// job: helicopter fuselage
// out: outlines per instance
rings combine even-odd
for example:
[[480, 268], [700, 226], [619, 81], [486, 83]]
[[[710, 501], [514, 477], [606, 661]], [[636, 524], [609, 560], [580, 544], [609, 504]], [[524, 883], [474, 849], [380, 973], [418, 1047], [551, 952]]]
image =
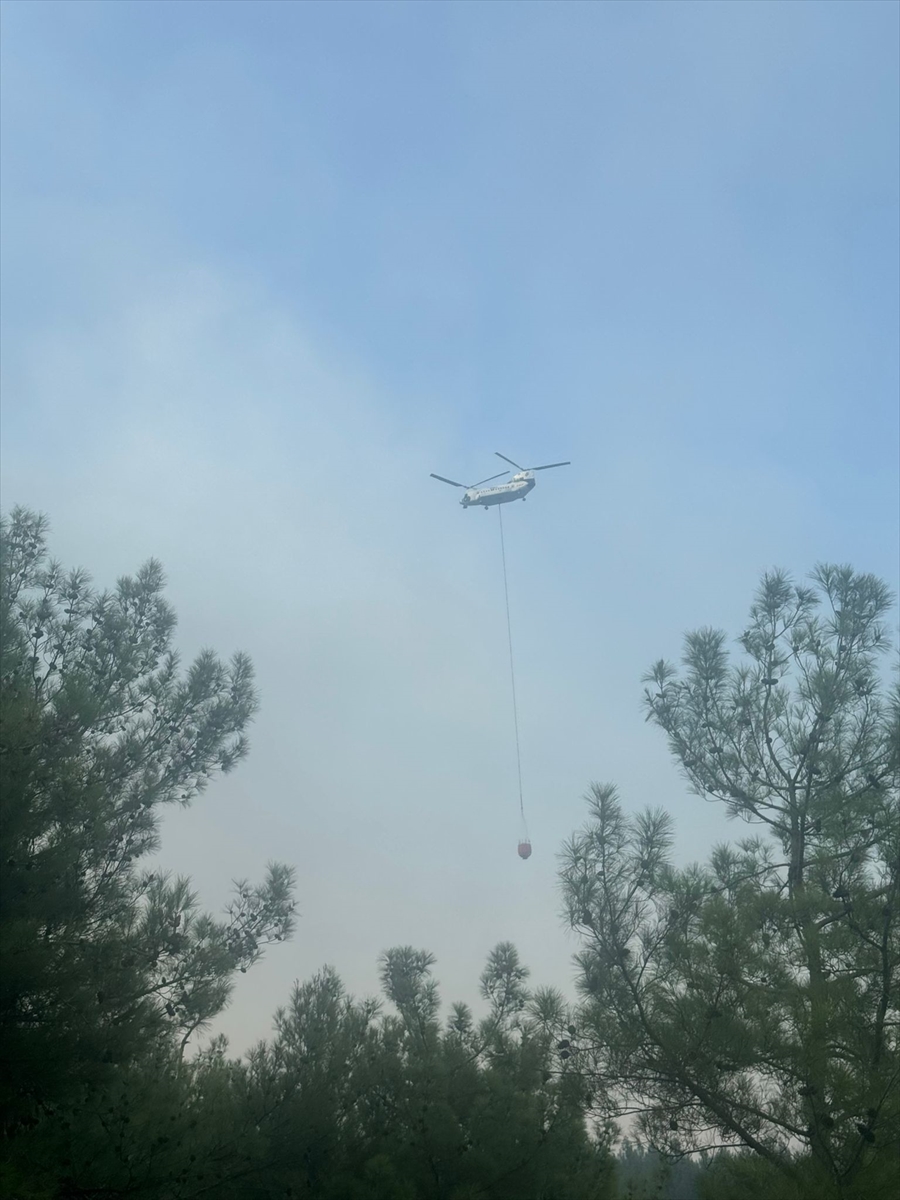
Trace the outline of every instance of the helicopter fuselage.
[[513, 477], [512, 481], [499, 486], [487, 488], [471, 488], [466, 490], [460, 501], [463, 507], [481, 506], [485, 508], [518, 500], [524, 500], [527, 494], [534, 488], [536, 483], [533, 473], [528, 471], [522, 471]]

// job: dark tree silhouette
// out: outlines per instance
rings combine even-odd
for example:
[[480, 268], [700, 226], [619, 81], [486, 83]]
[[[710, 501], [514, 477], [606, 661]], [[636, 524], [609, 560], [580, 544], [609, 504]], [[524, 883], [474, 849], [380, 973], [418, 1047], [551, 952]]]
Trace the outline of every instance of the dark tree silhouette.
[[121, 578], [113, 592], [96, 592], [83, 570], [65, 571], [46, 555], [44, 518], [18, 508], [3, 525], [0, 551], [0, 790], [2, 794], [0, 904], [0, 1034], [0, 1122], [7, 1138], [60, 1110], [75, 1110], [154, 1045], [181, 1045], [223, 1008], [235, 973], [253, 963], [269, 941], [285, 937], [292, 928], [291, 870], [274, 864], [261, 885], [240, 884], [223, 921], [201, 914], [187, 881], [140, 868], [141, 859], [156, 848], [160, 808], [190, 801], [218, 771], [229, 771], [246, 753], [244, 733], [256, 705], [250, 661], [238, 653], [227, 666], [206, 650], [183, 673], [170, 643], [176, 619], [162, 595], [164, 579], [160, 566], [151, 560], [133, 577]]
[[686, 636], [683, 672], [660, 660], [647, 677], [647, 716], [667, 733], [672, 753], [697, 794], [725, 805], [729, 814], [758, 827], [755, 835], [715, 851], [708, 865], [676, 870], [669, 861], [670, 818], [659, 810], [626, 817], [612, 787], [595, 786], [589, 798], [590, 820], [567, 846], [562, 876], [569, 920], [584, 942], [579, 959], [584, 1022], [593, 1040], [583, 1055], [622, 1110], [637, 1111], [646, 1137], [673, 1155], [710, 1144], [750, 1148], [776, 1172], [817, 1197], [867, 1197], [900, 1146], [897, 973], [900, 962], [900, 802], [898, 796], [900, 705], [880, 671], [889, 645], [882, 620], [892, 600], [883, 582], [845, 567], [817, 568], [811, 588], [795, 586], [783, 573], [765, 575], [740, 644], [747, 658], [731, 665], [724, 634], [708, 628]]

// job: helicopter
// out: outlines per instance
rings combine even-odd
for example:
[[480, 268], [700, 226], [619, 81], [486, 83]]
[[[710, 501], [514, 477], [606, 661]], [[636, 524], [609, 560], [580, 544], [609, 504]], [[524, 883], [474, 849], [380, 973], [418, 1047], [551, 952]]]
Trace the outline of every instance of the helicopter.
[[460, 504], [465, 508], [479, 505], [485, 508], [526, 498], [527, 494], [536, 486], [535, 471], [570, 465], [570, 461], [560, 462], [527, 468], [523, 467], [496, 451], [496, 455], [517, 469], [509, 482], [490, 488], [482, 488], [482, 484], [488, 483], [495, 479], [509, 474], [509, 470], [470, 485], [465, 485], [431, 472], [431, 477], [455, 487], [465, 489]]

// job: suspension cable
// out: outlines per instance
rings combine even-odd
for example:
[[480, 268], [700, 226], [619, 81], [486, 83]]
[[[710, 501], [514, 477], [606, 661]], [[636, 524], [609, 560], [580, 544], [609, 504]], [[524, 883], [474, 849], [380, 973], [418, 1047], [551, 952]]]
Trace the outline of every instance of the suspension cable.
[[523, 795], [521, 761], [519, 730], [512, 641], [506, 559], [502, 515], [502, 504], [497, 504], [499, 518], [506, 612], [508, 639], [511, 684], [513, 707], [519, 797], [521, 818], [524, 824], [525, 819]]

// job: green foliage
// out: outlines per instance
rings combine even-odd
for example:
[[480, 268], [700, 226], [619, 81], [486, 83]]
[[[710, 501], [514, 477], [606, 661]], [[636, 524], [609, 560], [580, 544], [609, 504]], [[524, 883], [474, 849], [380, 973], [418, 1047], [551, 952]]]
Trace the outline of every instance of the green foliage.
[[19, 1140], [51, 1114], [83, 1113], [141, 1059], [183, 1044], [224, 1007], [235, 971], [248, 969], [268, 942], [284, 938], [293, 926], [292, 871], [274, 864], [262, 885], [237, 884], [235, 898], [223, 921], [200, 913], [187, 881], [139, 868], [140, 861], [156, 848], [160, 806], [191, 800], [217, 771], [229, 771], [247, 751], [244, 732], [256, 705], [250, 662], [239, 654], [226, 666], [207, 650], [182, 674], [171, 646], [175, 617], [162, 596], [163, 572], [153, 560], [110, 593], [94, 591], [84, 571], [65, 572], [45, 555], [46, 520], [19, 508], [3, 523], [0, 546], [0, 782], [3, 815], [0, 821], [0, 957], [4, 966], [0, 983], [0, 1129]]
[[639, 1146], [626, 1137], [615, 1159], [616, 1193], [617, 1200], [699, 1200], [698, 1182], [708, 1165], [706, 1156], [700, 1156], [700, 1160], [685, 1158], [672, 1161], [654, 1150]]
[[[793, 1159], [791, 1175], [787, 1175], [775, 1165], [752, 1153], [718, 1154], [706, 1170], [697, 1176], [698, 1198], [703, 1200], [818, 1200], [826, 1192], [822, 1185], [821, 1172], [811, 1155], [802, 1153]], [[847, 1184], [844, 1193], [848, 1200], [894, 1200], [900, 1181], [900, 1164], [891, 1156], [883, 1155], [871, 1163], [865, 1175]]]
[[766, 1196], [766, 1200], [804, 1200], [803, 1186], [797, 1175], [788, 1176], [771, 1163], [755, 1154], [739, 1153], [719, 1156], [699, 1181], [699, 1200], [748, 1200], [752, 1197]]
[[202, 1193], [226, 1200], [268, 1200], [287, 1196], [331, 1200], [601, 1200], [612, 1195], [612, 1172], [606, 1137], [587, 1133], [582, 1080], [557, 1052], [558, 1032], [546, 1027], [521, 985], [524, 973], [511, 946], [501, 946], [492, 954], [484, 985], [499, 998], [483, 1021], [460, 1030], [459, 1006], [443, 1025], [435, 1010], [423, 1020], [421, 1014], [437, 996], [430, 970], [431, 956], [402, 946], [382, 958], [389, 988], [408, 1001], [404, 1014], [383, 1011], [378, 1001], [354, 1001], [330, 967], [294, 989], [289, 1005], [276, 1013], [274, 1036], [240, 1060], [230, 1060], [221, 1038], [189, 1062], [165, 1048], [116, 1071], [105, 1087], [90, 1093], [80, 1113], [41, 1122], [23, 1138], [17, 1166], [39, 1197], [138, 1196], [163, 1200], [188, 1200]]
[[900, 1147], [897, 972], [900, 961], [900, 801], [898, 797], [898, 700], [883, 685], [878, 666], [889, 646], [881, 620], [891, 601], [887, 588], [873, 577], [826, 565], [814, 572], [815, 589], [793, 586], [783, 574], [766, 575], [740, 642], [748, 659], [731, 666], [722, 633], [704, 629], [685, 638], [684, 673], [662, 661], [648, 675], [647, 716], [666, 731], [674, 755], [697, 793], [725, 805], [730, 815], [761, 827], [756, 835], [717, 849], [707, 865], [677, 870], [669, 860], [670, 820], [662, 811], [626, 816], [612, 787], [592, 788], [588, 825], [567, 845], [562, 876], [569, 919], [584, 941], [579, 960], [584, 1022], [593, 1036], [581, 1059], [620, 1110], [639, 1110], [642, 1135], [671, 1155], [713, 1144], [749, 1147], [781, 1176], [818, 1197], [864, 1195]]
[[489, 1014], [476, 1025], [465, 1007], [457, 1005], [442, 1026], [431, 955], [404, 946], [388, 951], [381, 960], [384, 994], [397, 1013], [383, 1012], [375, 1002], [356, 1002], [346, 995], [336, 974], [329, 969], [295, 990], [289, 1007], [278, 1013], [273, 1043], [257, 1047], [250, 1058], [254, 1085], [263, 1096], [281, 1098], [263, 1125], [267, 1139], [266, 1162], [279, 1165], [278, 1187], [289, 1187], [296, 1196], [386, 1196], [464, 1200], [468, 1197], [528, 1198], [534, 1196], [600, 1200], [608, 1191], [610, 1172], [606, 1145], [586, 1134], [582, 1082], [557, 1058], [553, 1033], [532, 1009], [524, 983], [526, 975], [512, 946], [500, 945], [491, 954], [481, 984], [491, 1003]]
[[207, 650], [183, 673], [171, 646], [175, 618], [162, 597], [162, 570], [152, 562], [109, 594], [95, 592], [84, 572], [66, 572], [46, 558], [44, 520], [19, 509], [4, 526], [0, 559], [0, 752], [2, 880], [0, 1018], [2, 1033], [0, 1195], [23, 1200], [125, 1200], [284, 1200], [603, 1200], [612, 1190], [606, 1127], [589, 1134], [584, 1115], [590, 1102], [569, 1048], [575, 1029], [557, 992], [526, 990], [527, 972], [508, 943], [494, 948], [480, 981], [488, 1015], [478, 1022], [464, 1005], [455, 1005], [442, 1023], [432, 955], [405, 946], [389, 950], [380, 960], [385, 1002], [353, 1000], [330, 967], [295, 988], [288, 1004], [276, 1013], [274, 1035], [240, 1060], [229, 1058], [224, 1038], [186, 1055], [187, 1040], [223, 1009], [234, 977], [292, 929], [292, 872], [274, 864], [261, 885], [236, 882], [234, 899], [221, 921], [202, 913], [189, 884], [141, 863], [156, 847], [160, 807], [190, 801], [217, 771], [228, 771], [245, 753], [244, 731], [256, 705], [249, 662], [239, 654], [226, 666]]

